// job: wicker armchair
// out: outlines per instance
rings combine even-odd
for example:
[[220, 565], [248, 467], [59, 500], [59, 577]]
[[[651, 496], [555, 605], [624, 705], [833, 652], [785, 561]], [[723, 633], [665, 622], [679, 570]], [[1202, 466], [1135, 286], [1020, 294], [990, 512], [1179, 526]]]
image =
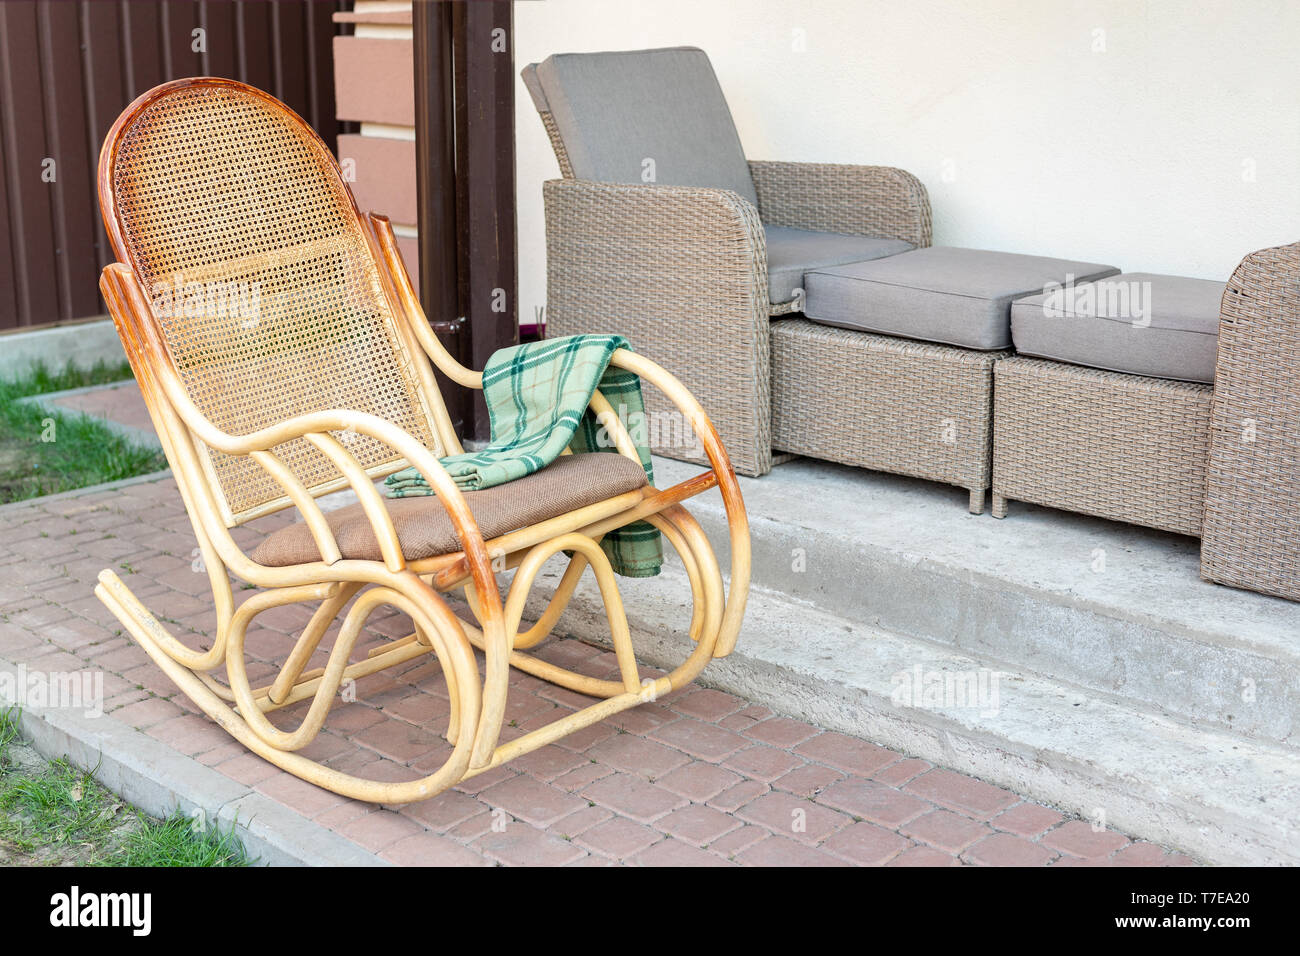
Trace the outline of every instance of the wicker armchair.
[[1300, 601], [1300, 242], [1256, 251], [1243, 259], [1229, 281], [1222, 302], [1216, 372], [1210, 427], [1210, 444], [1201, 555], [1201, 574], [1204, 579]]
[[[629, 53], [565, 55], [525, 67], [524, 78], [537, 106], [564, 178], [543, 185], [547, 239], [547, 330], [560, 336], [600, 328], [633, 337], [651, 358], [673, 371], [709, 411], [739, 473], [761, 476], [772, 467], [769, 317], [799, 311], [800, 300], [793, 287], [802, 271], [795, 262], [785, 283], [776, 282], [769, 244], [777, 230], [799, 230], [828, 237], [832, 246], [811, 252], [810, 267], [871, 258], [931, 244], [931, 217], [927, 191], [917, 178], [900, 169], [836, 164], [745, 161], [720, 88], [703, 51], [682, 48]], [[566, 78], [546, 71], [559, 58], [599, 89], [596, 107], [612, 114], [611, 123], [627, 134], [623, 157], [595, 156], [586, 142], [573, 149], [565, 138], [599, 137], [602, 118], [579, 115], [592, 98], [554, 102]], [[659, 162], [653, 183], [642, 182], [640, 157], [671, 149], [665, 140], [680, 135], [672, 114], [705, 115], [712, 125], [697, 131], [711, 152], [706, 161], [677, 155], [678, 163]], [[679, 442], [680, 430], [660, 427], [652, 443], [657, 453], [684, 460], [701, 461], [698, 449]], [[616, 116], [631, 111], [641, 119], [646, 95], [655, 99], [649, 111], [665, 119], [656, 140], [654, 116], [629, 132]], [[667, 403], [650, 389], [646, 407], [651, 416], [668, 411]], [[882, 241], [876, 246], [846, 242], [850, 236]], [[660, 71], [652, 83], [639, 70]]]
[[[650, 487], [628, 431], [599, 390], [590, 402], [619, 452], [566, 455], [540, 471], [492, 489], [462, 493], [438, 459], [462, 450], [434, 380], [435, 366], [460, 387], [482, 388], [482, 374], [460, 366], [434, 337], [412, 288], [387, 218], [362, 219], [333, 156], [305, 122], [270, 96], [234, 81], [200, 77], [163, 84], [134, 101], [111, 130], [101, 153], [98, 195], [117, 261], [105, 268], [100, 284], [189, 513], [212, 591], [217, 628], [201, 647], [172, 635], [111, 570], [101, 572], [95, 593], [160, 667], [202, 710], [253, 752], [307, 781], [350, 797], [385, 803], [409, 803], [690, 682], [709, 660], [732, 651], [744, 611], [751, 555], [745, 510], [726, 453], [698, 402], [671, 376], [642, 356], [618, 349], [610, 362], [656, 384], [697, 432], [712, 469], [668, 489]], [[449, 702], [442, 764], [404, 780], [364, 779], [324, 765], [301, 752], [319, 735], [344, 682], [419, 659], [437, 660]], [[692, 594], [689, 634], [698, 642], [682, 665], [663, 677], [641, 679], [613, 570], [599, 543], [607, 533], [641, 519], [654, 525], [682, 557]], [[598, 580], [617, 660], [617, 674], [582, 674], [529, 653], [550, 635], [587, 567]], [[511, 740], [501, 741], [512, 667], [594, 700]], [[270, 664], [270, 683], [255, 687], [245, 660], [247, 630], [263, 612], [292, 605], [312, 607], [295, 642]], [[730, 518], [731, 586], [726, 590], [710, 542], [681, 502], [717, 486]], [[530, 628], [520, 623], [526, 599], [544, 563], [563, 551], [569, 563], [541, 618]], [[247, 554], [231, 531], [256, 517], [295, 507], [303, 520], [277, 531]], [[418, 469], [437, 496], [384, 501], [372, 482], [411, 464]], [[413, 633], [359, 648], [370, 613], [386, 603], [411, 617]], [[326, 513], [316, 498], [344, 487], [356, 492], [358, 504]], [[267, 715], [303, 701], [291, 728]], [[232, 578], [256, 589], [236, 603]], [[448, 600], [462, 593], [470, 612], [458, 616]], [[515, 569], [504, 597], [495, 574]], [[242, 289], [256, 302], [213, 298]]]

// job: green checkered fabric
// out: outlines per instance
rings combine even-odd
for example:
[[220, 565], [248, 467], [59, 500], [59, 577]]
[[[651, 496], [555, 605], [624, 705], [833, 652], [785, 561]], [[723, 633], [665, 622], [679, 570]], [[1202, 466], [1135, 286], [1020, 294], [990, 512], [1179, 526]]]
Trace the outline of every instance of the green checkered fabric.
[[[535, 472], [549, 465], [568, 447], [576, 453], [601, 451], [618, 453], [588, 407], [593, 393], [599, 387], [632, 436], [648, 480], [653, 483], [652, 465], [645, 435], [644, 408], [638, 375], [608, 365], [614, 350], [630, 347], [621, 335], [575, 335], [519, 345], [497, 351], [489, 359], [483, 372], [483, 392], [490, 418], [491, 442], [483, 450], [442, 458], [441, 463], [462, 490], [471, 491], [500, 485]], [[648, 577], [659, 573], [663, 557], [660, 532], [641, 520], [609, 533], [600, 542], [616, 573], [629, 577]], [[384, 480], [389, 497], [428, 495], [434, 492], [415, 468], [405, 468]]]

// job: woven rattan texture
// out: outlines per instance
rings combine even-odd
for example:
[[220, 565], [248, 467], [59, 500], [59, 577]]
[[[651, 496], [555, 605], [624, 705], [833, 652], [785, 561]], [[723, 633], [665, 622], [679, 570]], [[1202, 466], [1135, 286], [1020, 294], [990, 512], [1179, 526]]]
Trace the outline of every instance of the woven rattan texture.
[[772, 324], [772, 438], [775, 449], [867, 468], [935, 480], [981, 492], [989, 486], [993, 364], [1006, 353], [976, 351], [819, 325], [803, 319], [786, 319]]
[[566, 179], [575, 179], [573, 170], [553, 115], [550, 111], [539, 111], [545, 129], [556, 157], [561, 174]]
[[[143, 110], [124, 133], [116, 153], [112, 186], [132, 264], [154, 306], [154, 316], [192, 401], [218, 428], [243, 435], [300, 414], [332, 408], [368, 412], [394, 423], [437, 451], [430, 419], [354, 207], [328, 153], [301, 120], [266, 99], [236, 88], [207, 85], [170, 91]], [[234, 517], [282, 497], [284, 491], [252, 459], [213, 452], [210, 460]], [[298, 438], [274, 450], [309, 489], [340, 477], [332, 464], [306, 442]], [[397, 462], [394, 451], [364, 435], [343, 435], [346, 447], [365, 468], [374, 469]]]
[[[539, 111], [564, 180], [545, 186], [548, 259], [548, 335], [617, 331], [677, 376], [698, 397], [715, 424], [739, 473], [759, 476], [771, 469], [771, 395], [768, 317], [793, 313], [801, 304], [769, 302], [764, 224], [904, 240], [925, 247], [931, 243], [931, 213], [927, 191], [915, 176], [895, 168], [776, 162], [750, 162], [761, 209], [729, 191], [671, 186], [624, 186], [577, 181], [552, 114]], [[656, 453], [685, 460], [703, 461], [674, 442], [652, 442]], [[650, 418], [674, 414], [666, 402], [651, 388], [645, 397]], [[806, 404], [819, 408], [820, 382], [802, 397]], [[934, 462], [926, 458], [905, 474], [931, 473]], [[987, 487], [987, 448], [983, 482]]]
[[[626, 335], [634, 349], [668, 369], [694, 394], [716, 426], [737, 472], [754, 476], [770, 469], [769, 331], [765, 239], [753, 205], [726, 190], [670, 186], [617, 185], [575, 180], [554, 180], [545, 184], [548, 285], [547, 335], [559, 336], [596, 331]], [[649, 387], [645, 396], [653, 451], [680, 460], [704, 461], [688, 438], [692, 431], [657, 390]]]
[[897, 168], [840, 164], [751, 161], [749, 165], [759, 200], [761, 218], [765, 224], [810, 230], [898, 239], [923, 247], [931, 245], [932, 221], [930, 202], [924, 185], [912, 174]]
[[995, 371], [993, 480], [994, 514], [1000, 513], [1000, 499], [1019, 500], [1195, 536], [1200, 534], [1205, 493], [1211, 385], [1169, 381], [1016, 356], [998, 363]]
[[1300, 242], [1252, 253], [1236, 269], [1222, 301], [1202, 553], [1202, 575], [1208, 579], [1300, 601]]

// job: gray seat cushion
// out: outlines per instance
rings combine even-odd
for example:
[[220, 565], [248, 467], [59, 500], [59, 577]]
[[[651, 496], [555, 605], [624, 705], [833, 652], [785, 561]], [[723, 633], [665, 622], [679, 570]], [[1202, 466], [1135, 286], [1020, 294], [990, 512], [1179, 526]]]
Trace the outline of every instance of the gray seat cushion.
[[1063, 283], [1071, 274], [1078, 283], [1117, 274], [1119, 270], [1112, 266], [1043, 257], [952, 247], [928, 247], [881, 259], [809, 271], [805, 277], [807, 318], [827, 324], [982, 350], [997, 350], [1010, 346], [1010, 310], [1013, 299], [1044, 292], [1049, 283]]
[[776, 305], [793, 300], [796, 289], [803, 287], [805, 273], [812, 269], [885, 257], [908, 251], [915, 247], [905, 241], [810, 231], [787, 227], [765, 226], [770, 301]]
[[1092, 367], [1160, 378], [1207, 383], [1214, 382], [1221, 302], [1226, 286], [1224, 282], [1145, 273], [1126, 273], [1113, 278], [1022, 299], [1012, 305], [1012, 335], [1020, 353]]
[[731, 189], [757, 207], [757, 195], [731, 114], [707, 54], [695, 47], [677, 47], [636, 51], [552, 55], [524, 72], [524, 80], [540, 111], [550, 111], [575, 174], [578, 179], [620, 183], [643, 183], [643, 162], [653, 159], [655, 170], [654, 183]]

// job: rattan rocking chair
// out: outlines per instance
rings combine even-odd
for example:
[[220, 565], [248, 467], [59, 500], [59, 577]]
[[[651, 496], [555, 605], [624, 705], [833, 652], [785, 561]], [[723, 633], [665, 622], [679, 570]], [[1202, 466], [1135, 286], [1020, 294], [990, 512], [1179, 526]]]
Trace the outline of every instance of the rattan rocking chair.
[[[267, 94], [231, 80], [196, 77], [163, 84], [132, 102], [109, 132], [99, 164], [99, 199], [117, 261], [104, 269], [100, 284], [193, 525], [212, 588], [217, 622], [209, 648], [194, 648], [168, 632], [111, 570], [102, 571], [95, 592], [153, 659], [196, 704], [250, 750], [299, 777], [345, 796], [389, 804], [410, 803], [692, 681], [710, 659], [732, 652], [743, 615], [749, 581], [749, 532], [743, 501], [727, 454], [703, 409], [675, 378], [637, 354], [619, 349], [611, 361], [663, 390], [698, 433], [712, 468], [668, 489], [611, 483], [607, 475], [637, 456], [629, 434], [599, 391], [591, 404], [619, 450], [558, 459], [583, 480], [522, 487], [551, 469], [488, 492], [460, 492], [438, 459], [462, 451], [434, 379], [434, 366], [460, 387], [482, 388], [482, 375], [458, 364], [431, 332], [384, 216], [362, 217], [330, 151], [297, 115]], [[368, 780], [327, 767], [298, 753], [319, 734], [345, 680], [363, 677], [431, 654], [444, 673], [452, 708], [444, 731], [452, 752], [437, 772], [409, 781]], [[652, 523], [681, 556], [693, 595], [692, 653], [667, 676], [641, 681], [615, 577], [599, 542], [603, 535], [639, 519]], [[563, 668], [526, 652], [550, 636], [586, 568], [593, 570], [603, 600], [621, 679], [601, 679]], [[508, 742], [499, 742], [511, 666], [596, 701]], [[269, 609], [300, 603], [317, 606], [270, 685], [252, 687], [245, 662], [245, 636], [251, 621]], [[291, 564], [258, 561], [238, 546], [231, 530], [254, 518], [296, 506], [315, 559]], [[708, 539], [681, 502], [717, 486], [731, 526], [729, 592]], [[384, 604], [410, 615], [414, 631], [350, 660], [368, 616]], [[543, 563], [564, 551], [568, 567], [536, 624], [521, 624], [526, 599]], [[386, 503], [373, 482], [410, 464], [419, 470], [437, 496]], [[326, 515], [315, 499], [349, 487], [366, 532], [343, 534], [336, 512]], [[266, 714], [307, 699], [306, 715], [292, 730], [275, 726]], [[306, 668], [338, 616], [343, 617], [324, 667]], [[471, 620], [456, 614], [444, 595], [463, 590]], [[231, 576], [260, 589], [236, 604]], [[515, 569], [504, 598], [495, 575]]]

